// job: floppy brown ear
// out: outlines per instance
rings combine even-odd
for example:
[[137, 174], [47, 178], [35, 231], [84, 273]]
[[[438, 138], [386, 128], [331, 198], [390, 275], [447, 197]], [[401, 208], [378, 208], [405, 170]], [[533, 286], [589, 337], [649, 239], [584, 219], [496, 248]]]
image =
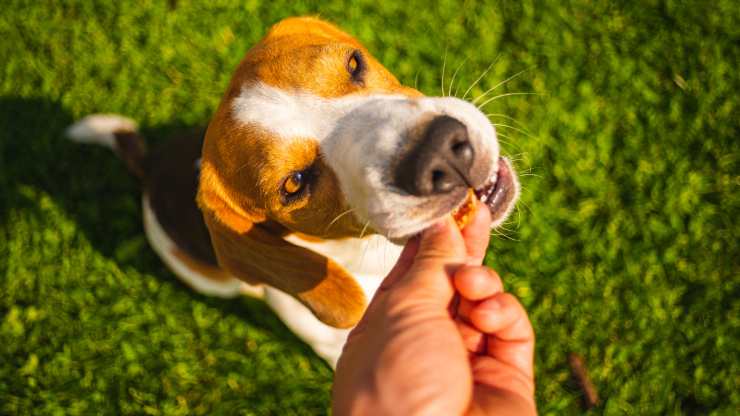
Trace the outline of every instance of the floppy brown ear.
[[280, 227], [272, 226], [267, 222], [256, 224], [238, 215], [224, 205], [216, 212], [207, 208], [203, 209], [205, 222], [209, 231], [219, 265], [235, 276], [251, 284], [264, 283], [292, 295], [309, 308], [319, 320], [328, 325], [339, 328], [348, 328], [353, 326], [359, 321], [366, 307], [366, 300], [363, 290], [351, 275], [338, 264], [325, 257], [310, 250], [289, 243], [280, 236]]

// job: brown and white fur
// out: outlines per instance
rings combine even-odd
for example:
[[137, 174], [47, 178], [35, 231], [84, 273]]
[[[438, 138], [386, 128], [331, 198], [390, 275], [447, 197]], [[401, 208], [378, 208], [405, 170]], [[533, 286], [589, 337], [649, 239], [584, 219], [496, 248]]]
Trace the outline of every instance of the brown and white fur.
[[[356, 324], [376, 289], [397, 258], [403, 241], [446, 215], [464, 201], [468, 187], [478, 188], [505, 171], [510, 185], [493, 219], [498, 226], [510, 211], [518, 192], [518, 183], [509, 163], [500, 157], [495, 128], [477, 108], [464, 100], [448, 97], [425, 97], [417, 90], [401, 85], [358, 41], [332, 25], [314, 18], [289, 18], [275, 25], [240, 63], [205, 134], [179, 138], [148, 154], [134, 122], [117, 115], [91, 115], [68, 128], [68, 136], [77, 141], [98, 143], [112, 147], [142, 181], [144, 224], [149, 243], [175, 274], [196, 291], [215, 296], [230, 297], [246, 294], [263, 298], [287, 325], [333, 367], [350, 328]], [[430, 126], [439, 119], [464, 132], [465, 145], [470, 148], [465, 170], [453, 185], [431, 193], [397, 181], [407, 173], [411, 153], [433, 134]]]

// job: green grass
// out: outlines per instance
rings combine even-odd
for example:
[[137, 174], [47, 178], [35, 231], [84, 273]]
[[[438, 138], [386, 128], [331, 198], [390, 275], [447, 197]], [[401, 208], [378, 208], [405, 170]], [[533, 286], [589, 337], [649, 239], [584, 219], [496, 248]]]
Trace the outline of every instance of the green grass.
[[3, 2], [0, 20], [0, 413], [247, 414], [310, 414], [327, 412], [332, 372], [260, 302], [244, 299], [225, 301], [199, 296], [178, 283], [149, 248], [142, 231], [137, 184], [108, 151], [65, 142], [61, 131], [74, 120], [91, 112], [118, 112], [137, 119], [152, 142], [160, 142], [177, 129], [206, 124], [237, 62], [270, 24], [290, 15], [319, 14], [355, 34], [401, 81], [438, 95], [446, 52], [446, 79], [461, 64], [456, 80], [460, 95], [491, 62], [496, 64], [472, 91], [473, 97], [522, 70], [528, 70], [496, 91], [541, 94], [500, 98], [487, 107], [497, 121], [526, 131], [500, 126], [504, 149], [517, 160], [524, 186], [522, 202], [503, 237], [494, 239], [488, 260], [527, 307], [537, 333], [537, 400], [542, 414], [580, 414], [579, 390], [569, 377], [566, 355], [573, 350], [584, 356], [603, 401], [591, 414], [733, 414], [740, 406], [740, 224], [740, 144], [740, 9], [735, 2], [555, 2], [445, 2], [431, 6], [425, 1], [292, 2], [196, 1], [129, 1]]

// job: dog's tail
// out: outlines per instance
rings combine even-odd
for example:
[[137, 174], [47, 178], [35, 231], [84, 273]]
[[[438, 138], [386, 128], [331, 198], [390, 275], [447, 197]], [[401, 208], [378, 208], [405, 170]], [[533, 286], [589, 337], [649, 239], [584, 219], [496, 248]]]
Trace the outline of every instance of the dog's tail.
[[138, 131], [136, 122], [121, 115], [109, 114], [93, 114], [85, 117], [70, 126], [66, 129], [65, 134], [70, 140], [82, 143], [96, 144], [111, 148], [126, 164], [131, 173], [141, 179], [145, 177], [146, 146], [145, 141]]

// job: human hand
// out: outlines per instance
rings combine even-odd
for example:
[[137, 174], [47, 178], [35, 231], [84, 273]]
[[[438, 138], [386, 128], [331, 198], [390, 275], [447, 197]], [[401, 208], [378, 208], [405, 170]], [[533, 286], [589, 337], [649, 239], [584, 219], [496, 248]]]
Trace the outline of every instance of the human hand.
[[334, 414], [430, 415], [481, 414], [535, 414], [533, 368], [534, 335], [525, 311], [513, 296], [503, 292], [501, 280], [494, 271], [481, 265], [489, 240], [490, 216], [487, 210], [479, 210], [474, 219], [461, 233], [451, 220], [438, 224], [407, 243], [397, 263], [378, 290], [361, 321], [350, 334], [337, 366], [332, 394]]

